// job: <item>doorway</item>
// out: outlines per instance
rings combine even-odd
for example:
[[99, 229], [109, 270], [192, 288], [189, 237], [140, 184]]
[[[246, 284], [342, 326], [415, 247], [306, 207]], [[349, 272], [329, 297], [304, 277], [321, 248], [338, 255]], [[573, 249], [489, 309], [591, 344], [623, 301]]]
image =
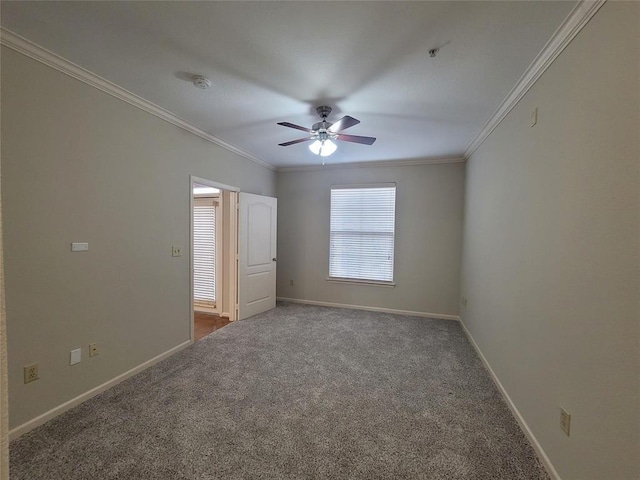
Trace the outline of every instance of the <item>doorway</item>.
[[191, 332], [191, 340], [196, 341], [237, 319], [237, 215], [236, 210], [238, 189], [207, 179], [192, 176], [190, 180], [191, 204], [190, 228], [191, 246], [191, 300], [190, 304]]

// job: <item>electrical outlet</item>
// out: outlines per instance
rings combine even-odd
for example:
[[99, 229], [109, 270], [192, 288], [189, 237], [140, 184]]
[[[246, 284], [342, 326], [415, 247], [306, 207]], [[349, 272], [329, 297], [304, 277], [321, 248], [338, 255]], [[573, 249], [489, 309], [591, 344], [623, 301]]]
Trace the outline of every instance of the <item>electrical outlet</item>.
[[95, 356], [99, 354], [98, 346], [97, 342], [95, 342], [89, 344], [89, 356], [91, 357]]
[[570, 429], [571, 415], [562, 407], [559, 409], [561, 410], [560, 415], [560, 426], [564, 433], [568, 436], [570, 435]]
[[172, 246], [172, 256], [175, 257], [180, 257], [181, 255], [181, 247], [179, 246]]
[[294, 286], [295, 284], [293, 279], [290, 279], [289, 282], [289, 286]]
[[38, 367], [38, 363], [35, 363], [30, 365], [24, 366], [24, 383], [26, 384], [34, 381], [38, 379], [39, 379]]

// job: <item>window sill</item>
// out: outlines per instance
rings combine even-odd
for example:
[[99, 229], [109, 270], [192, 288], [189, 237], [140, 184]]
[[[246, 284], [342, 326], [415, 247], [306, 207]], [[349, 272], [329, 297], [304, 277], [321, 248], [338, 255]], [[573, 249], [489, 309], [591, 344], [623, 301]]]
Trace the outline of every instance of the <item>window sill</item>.
[[374, 286], [389, 287], [394, 288], [397, 284], [394, 282], [381, 281], [371, 280], [364, 280], [344, 278], [334, 277], [329, 277], [325, 280], [330, 283], [341, 283], [354, 284]]

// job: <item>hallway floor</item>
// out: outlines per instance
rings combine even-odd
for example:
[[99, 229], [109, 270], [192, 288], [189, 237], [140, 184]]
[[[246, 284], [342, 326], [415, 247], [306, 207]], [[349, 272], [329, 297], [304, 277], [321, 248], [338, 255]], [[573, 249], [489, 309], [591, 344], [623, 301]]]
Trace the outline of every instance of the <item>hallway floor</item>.
[[195, 341], [197, 341], [208, 335], [214, 331], [219, 329], [229, 324], [230, 322], [228, 318], [219, 316], [214, 314], [210, 314], [199, 312], [194, 312], [194, 331]]

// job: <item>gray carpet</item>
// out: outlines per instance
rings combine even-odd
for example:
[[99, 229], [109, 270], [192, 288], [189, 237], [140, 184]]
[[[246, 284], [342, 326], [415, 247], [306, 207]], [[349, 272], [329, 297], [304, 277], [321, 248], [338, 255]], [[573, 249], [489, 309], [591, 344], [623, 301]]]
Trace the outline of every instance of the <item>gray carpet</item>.
[[225, 327], [185, 350], [71, 410], [10, 443], [11, 480], [164, 479], [384, 479], [549, 479], [457, 322], [352, 310], [284, 304], [269, 312]]

